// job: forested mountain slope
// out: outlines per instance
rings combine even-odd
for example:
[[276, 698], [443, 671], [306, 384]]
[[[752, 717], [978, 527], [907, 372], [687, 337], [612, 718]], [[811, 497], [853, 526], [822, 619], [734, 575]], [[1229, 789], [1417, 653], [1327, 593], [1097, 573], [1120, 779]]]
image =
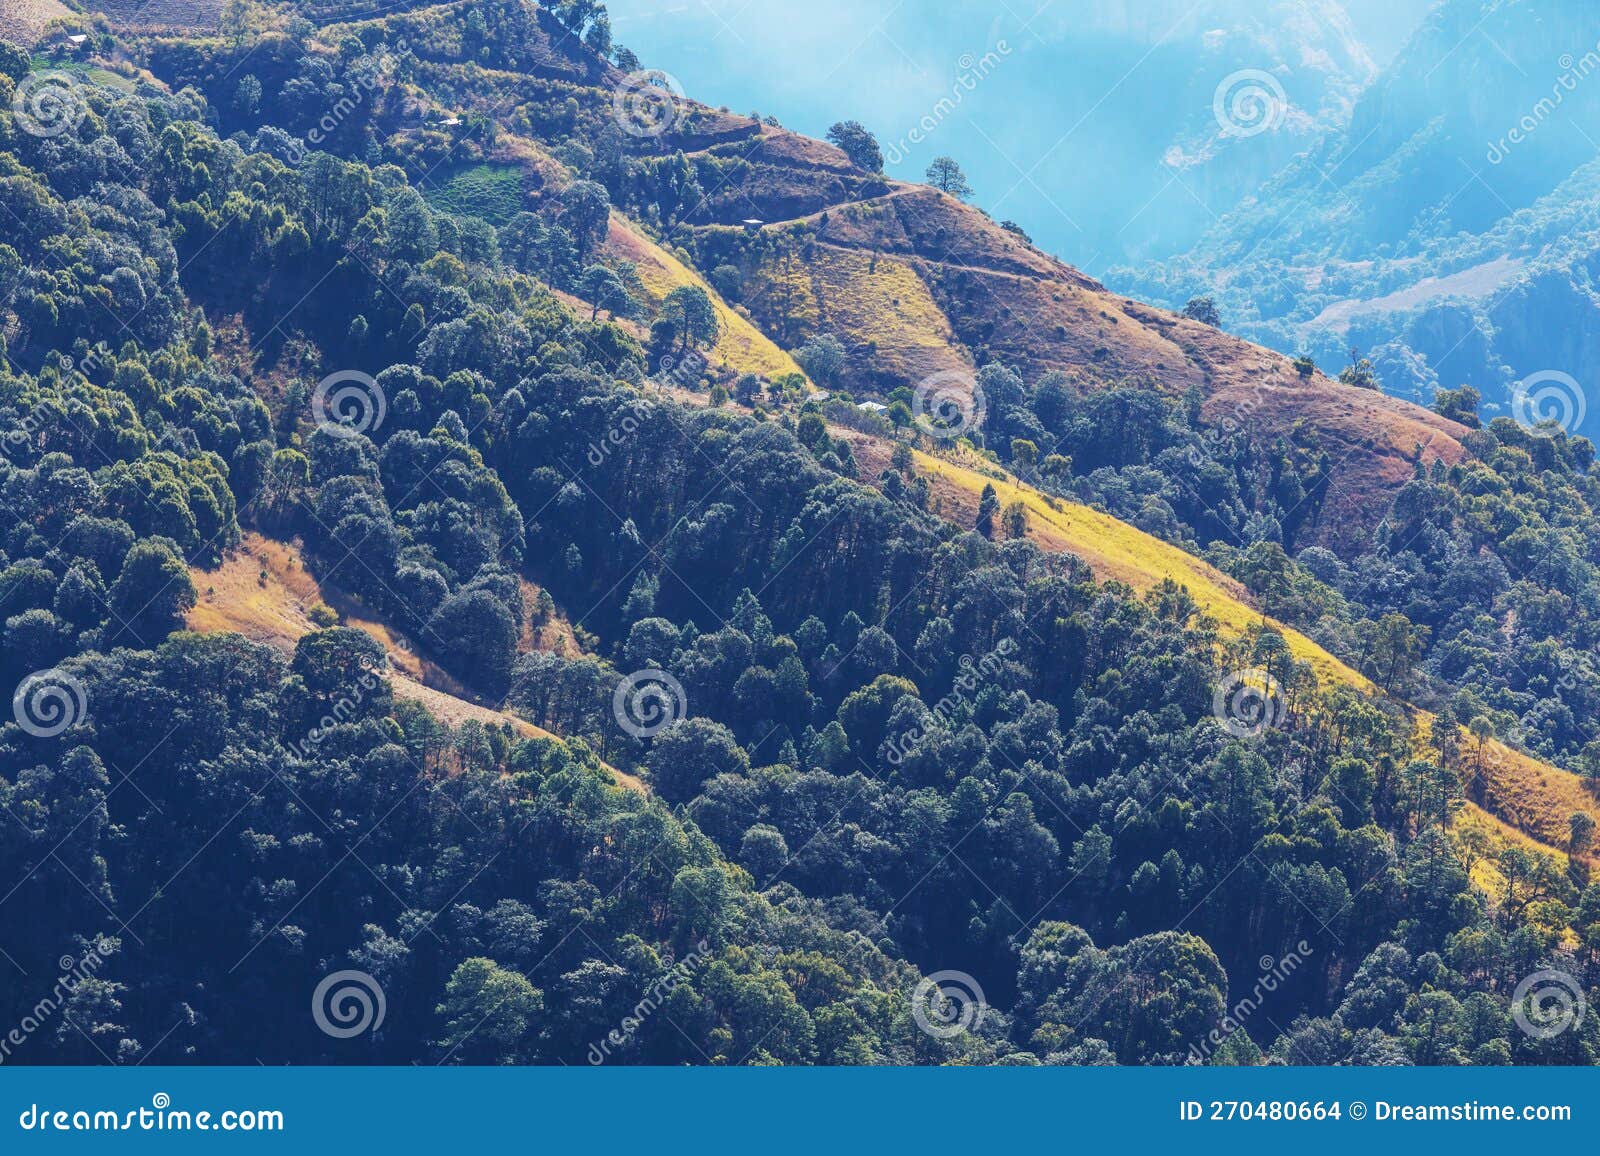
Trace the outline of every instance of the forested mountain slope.
[[[1195, 347], [1259, 360], [1265, 401], [1229, 427], [1206, 419], [1222, 380], [1025, 378], [962, 338], [947, 365], [971, 365], [959, 428], [875, 416], [786, 368], [787, 337], [756, 332], [759, 310], [701, 249], [725, 234], [675, 217], [715, 188], [715, 140], [749, 135], [750, 121], [685, 106], [684, 155], [602, 131], [626, 78], [593, 9], [450, 4], [321, 31], [267, 9], [229, 36], [113, 36], [88, 50], [121, 84], [73, 73], [59, 121], [0, 111], [5, 447], [0, 466], [0, 615], [17, 716], [0, 730], [0, 937], [24, 978], [2, 990], [19, 1015], [62, 953], [94, 949], [106, 963], [26, 1055], [37, 1062], [1534, 1063], [1600, 1059], [1600, 1024], [1533, 1035], [1527, 976], [1553, 968], [1593, 988], [1600, 891], [1589, 879], [1592, 822], [1528, 822], [1544, 849], [1477, 815], [1498, 800], [1495, 733], [1572, 760], [1583, 747], [1537, 686], [1493, 681], [1492, 628], [1431, 654], [1404, 614], [1361, 592], [1369, 573], [1420, 615], [1440, 603], [1503, 613], [1458, 571], [1460, 538], [1528, 584], [1506, 647], [1523, 659], [1582, 657], [1592, 447], [1477, 423], [1465, 397], [1445, 416], [1378, 401], [1339, 420], [1412, 422], [1448, 440], [1377, 491], [1394, 495], [1345, 555], [1282, 550], [1327, 463], [1295, 441], [1290, 402], [1344, 406], [1343, 389], [1204, 328]], [[299, 543], [317, 589], [351, 596], [284, 651], [249, 640], [246, 537]], [[386, 631], [479, 699], [559, 738], [469, 719], [453, 730], [391, 688]], [[886, 188], [897, 221], [971, 223], [972, 244], [1017, 280], [1109, 297], [1021, 245], [1006, 255], [954, 200]], [[304, 1007], [320, 981], [353, 968], [386, 997], [382, 1028], [349, 1040], [319, 1029]], [[823, 171], [858, 192], [875, 179], [816, 143], [787, 137], [802, 201]], [[1171, 318], [1124, 301], [1120, 356], [1134, 357]], [[522, 645], [536, 612], [569, 624], [574, 649]], [[1422, 694], [1469, 728], [1419, 725], [1392, 701]], [[32, 76], [25, 54], [3, 52], [0, 110]], [[1259, 987], [1266, 956], [1279, 980], [1247, 1023], [1228, 1013]], [[618, 787], [599, 759], [642, 777], [648, 793]], [[257, 590], [290, 583], [263, 562]]]
[[[1330, 544], [1367, 528], [1409, 474], [1412, 462], [1458, 458], [1460, 427], [1405, 402], [1345, 389], [1317, 372], [1301, 377], [1288, 360], [1212, 328], [1108, 293], [1103, 286], [1000, 227], [975, 208], [922, 185], [905, 185], [859, 167], [835, 147], [647, 85], [604, 62], [550, 14], [515, 3], [442, 5], [324, 28], [316, 35], [330, 48], [346, 38], [384, 38], [407, 45], [400, 66], [415, 88], [409, 99], [362, 110], [429, 182], [453, 185], [470, 158], [506, 173], [513, 191], [500, 210], [550, 203], [574, 176], [595, 178], [612, 190], [612, 201], [663, 233], [713, 281], [720, 294], [787, 350], [830, 335], [846, 347], [836, 379], [864, 397], [999, 359], [1034, 383], [1048, 371], [1072, 371], [1080, 389], [1135, 381], [1180, 396], [1187, 388], [1201, 391], [1207, 421], [1221, 429], [1246, 421], [1265, 436], [1284, 438], [1327, 462], [1327, 474], [1307, 512], [1308, 533]], [[187, 45], [160, 41], [151, 46], [151, 64], [172, 85], [194, 84], [207, 92], [229, 130], [294, 115], [282, 104], [261, 106], [251, 116], [237, 109], [243, 65], [209, 70]], [[510, 134], [534, 137], [571, 165], [536, 164]], [[270, 64], [275, 42], [252, 48], [249, 68], [284, 67]], [[498, 126], [490, 136], [472, 130], [475, 116]], [[671, 93], [665, 107], [638, 93]]]

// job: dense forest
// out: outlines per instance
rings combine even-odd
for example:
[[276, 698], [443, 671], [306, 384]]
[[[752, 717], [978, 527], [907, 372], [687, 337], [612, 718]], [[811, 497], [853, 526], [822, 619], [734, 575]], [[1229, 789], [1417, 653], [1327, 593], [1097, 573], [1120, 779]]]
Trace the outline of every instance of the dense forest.
[[[125, 37], [103, 24], [53, 58], [0, 43], [0, 618], [14, 714], [0, 731], [0, 1022], [34, 1024], [6, 1062], [1340, 1064], [1595, 1063], [1600, 1016], [1570, 1014], [1600, 982], [1600, 882], [1590, 882], [1593, 821], [1580, 808], [1559, 848], [1493, 824], [1477, 784], [1488, 736], [1581, 775], [1600, 771], [1590, 720], [1600, 699], [1600, 499], [1589, 442], [1499, 419], [1480, 429], [1473, 395], [1441, 396], [1441, 412], [1472, 428], [1459, 463], [1421, 462], [1361, 549], [1336, 554], [1301, 533], [1330, 483], [1318, 447], [1201, 421], [1199, 401], [1134, 378], [1108, 384], [989, 361], [977, 375], [985, 412], [967, 447], [1046, 496], [1090, 504], [1208, 560], [1248, 591], [1261, 621], [1226, 632], [1176, 580], [1141, 590], [1027, 538], [1027, 513], [989, 499], [959, 517], [911, 456], [943, 441], [900, 419], [916, 398], [891, 391], [881, 418], [791, 372], [740, 372], [715, 355], [737, 269], [697, 243], [675, 249], [693, 275], [661, 294], [601, 248], [623, 212], [664, 246], [735, 159], [648, 150], [584, 95], [637, 69], [595, 4], [493, 1], [327, 27], [234, 4], [215, 35]], [[291, 649], [192, 627], [191, 611], [247, 533], [298, 545], [317, 579], [396, 632], [467, 698], [543, 729], [444, 719], [391, 691], [386, 646], [326, 606]], [[437, 182], [438, 169], [482, 160], [509, 135], [540, 144], [541, 188], [508, 206], [485, 184]], [[354, 972], [366, 986], [359, 1035], [306, 1010], [330, 979]], [[1370, 695], [1322, 678], [1277, 624], [1292, 625], [1372, 680]], [[499, 117], [441, 115], [468, 82], [505, 105]], [[570, 623], [570, 647], [528, 645], [528, 622]], [[895, 445], [884, 470], [865, 467], [852, 437]], [[825, 348], [790, 342], [814, 380]], [[96, 80], [73, 52], [121, 65]], [[64, 969], [71, 990], [38, 1010]]]

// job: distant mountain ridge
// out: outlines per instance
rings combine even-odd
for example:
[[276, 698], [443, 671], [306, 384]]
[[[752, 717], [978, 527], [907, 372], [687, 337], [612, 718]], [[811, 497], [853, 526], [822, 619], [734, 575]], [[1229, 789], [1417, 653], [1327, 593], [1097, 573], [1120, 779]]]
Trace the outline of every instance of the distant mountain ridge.
[[[1484, 393], [1489, 412], [1509, 412], [1513, 384], [1535, 373], [1555, 370], [1581, 383], [1600, 379], [1600, 354], [1592, 338], [1600, 326], [1591, 277], [1600, 255], [1600, 185], [1594, 165], [1600, 122], [1600, 32], [1589, 7], [1569, 0], [1450, 0], [1436, 8], [1401, 53], [1356, 103], [1348, 125], [1284, 168], [1256, 197], [1246, 198], [1181, 259], [1113, 272], [1111, 284], [1170, 304], [1204, 292], [1217, 297], [1229, 328], [1283, 350], [1308, 350], [1324, 363], [1341, 364], [1349, 345], [1370, 349], [1383, 383], [1392, 392], [1426, 402], [1437, 389], [1470, 383]], [[1579, 417], [1575, 428], [1600, 432], [1599, 410]]]

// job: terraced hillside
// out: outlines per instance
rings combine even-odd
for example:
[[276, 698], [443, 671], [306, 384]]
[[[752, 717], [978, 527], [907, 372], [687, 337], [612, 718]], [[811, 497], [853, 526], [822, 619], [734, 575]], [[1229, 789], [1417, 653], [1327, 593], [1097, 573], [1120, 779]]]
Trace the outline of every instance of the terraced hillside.
[[114, 27], [122, 29], [181, 30], [211, 31], [219, 26], [226, 0], [91, 0], [84, 7], [107, 15]]
[[[765, 329], [795, 344], [816, 333], [833, 333], [850, 348], [853, 384], [882, 393], [952, 368], [999, 360], [1032, 381], [1052, 370], [1068, 370], [1082, 389], [1126, 383], [1149, 384], [1175, 398], [1194, 388], [1204, 395], [1202, 419], [1219, 428], [1247, 427], [1262, 438], [1313, 439], [1332, 462], [1332, 487], [1313, 534], [1330, 545], [1365, 532], [1417, 461], [1459, 461], [1464, 427], [1410, 403], [1343, 385], [1319, 372], [1304, 377], [1282, 356], [1190, 319], [1113, 294], [1096, 281], [1033, 248], [968, 205], [926, 187], [897, 185], [870, 199], [829, 205], [788, 222], [767, 222], [756, 236], [719, 224], [695, 228], [704, 267], [729, 263], [746, 271], [746, 306]], [[792, 182], [817, 169], [797, 166], [784, 146], [763, 166], [767, 137], [761, 136], [739, 158], [745, 181], [760, 182], [773, 169]], [[758, 212], [766, 198], [757, 194], [744, 208]]]
[[71, 10], [58, 0], [8, 0], [0, 10], [0, 38], [23, 44], [31, 44], [40, 34], [48, 22], [71, 14]]
[[[779, 349], [792, 350], [814, 335], [833, 334], [848, 348], [845, 383], [862, 397], [994, 361], [1015, 367], [1030, 384], [1050, 370], [1068, 370], [1083, 390], [1130, 382], [1152, 385], [1175, 398], [1194, 388], [1204, 395], [1203, 419], [1219, 427], [1246, 426], [1263, 439], [1281, 437], [1326, 454], [1332, 483], [1309, 535], [1327, 545], [1365, 534], [1418, 461], [1459, 461], [1462, 426], [1412, 404], [1343, 385], [1318, 372], [1302, 377], [1285, 357], [1184, 317], [1122, 297], [950, 195], [859, 170], [839, 148], [678, 96], [663, 131], [622, 139], [630, 154], [667, 158], [680, 153], [703, 174], [691, 203], [678, 211], [664, 238], [687, 251], [703, 277], [718, 268], [737, 283], [736, 305]], [[457, 32], [461, 6], [448, 4], [323, 30], [325, 44], [347, 35], [404, 35], [427, 64], [420, 75], [424, 87], [444, 86], [483, 115], [509, 120], [507, 108], [521, 108], [534, 120], [557, 115], [551, 103], [572, 101], [579, 113], [574, 130], [602, 149], [617, 115], [613, 93], [627, 78], [579, 46], [543, 12], [510, 28], [490, 51], [519, 72], [472, 64]]]
[[[789, 352], [818, 334], [836, 335], [848, 349], [843, 384], [861, 396], [880, 395], [942, 373], [957, 381], [993, 360], [1014, 367], [1030, 385], [1051, 370], [1066, 370], [1084, 391], [1132, 382], [1178, 397], [1197, 389], [1204, 397], [1202, 419], [1218, 428], [1246, 427], [1263, 440], [1279, 438], [1326, 456], [1330, 484], [1305, 531], [1306, 541], [1333, 546], [1363, 538], [1419, 462], [1460, 460], [1462, 426], [1407, 402], [1342, 385], [1319, 372], [1302, 377], [1286, 357], [1191, 320], [1119, 295], [953, 196], [858, 169], [839, 148], [672, 93], [670, 116], [643, 131], [616, 133], [630, 80], [541, 8], [500, 0], [478, 10], [496, 29], [480, 46], [470, 26], [474, 5], [457, 0], [443, 4], [309, 3], [300, 9], [325, 24], [318, 37], [329, 53], [346, 37], [403, 41], [417, 60], [414, 95], [447, 94], [434, 103], [458, 117], [475, 112], [497, 123], [505, 139], [493, 156], [521, 153], [539, 179], [524, 179], [535, 200], [542, 180], [566, 181], [531, 129], [582, 141], [589, 152], [620, 148], [633, 158], [683, 158], [699, 176], [687, 202], [664, 219], [621, 230], [608, 251], [610, 260], [637, 260], [652, 300], [683, 280], [682, 263], [666, 250], [683, 249], [702, 280], [719, 269], [732, 295], [718, 295], [725, 364], [741, 372], [790, 372]], [[391, 124], [397, 142], [412, 139], [423, 126], [400, 117]]]

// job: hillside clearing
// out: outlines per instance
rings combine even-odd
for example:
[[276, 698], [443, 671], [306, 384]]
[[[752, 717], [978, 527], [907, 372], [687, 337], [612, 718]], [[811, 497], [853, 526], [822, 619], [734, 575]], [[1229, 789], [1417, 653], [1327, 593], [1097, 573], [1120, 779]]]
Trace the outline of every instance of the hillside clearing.
[[897, 258], [819, 244], [810, 263], [811, 281], [819, 315], [816, 330], [837, 336], [849, 347], [864, 354], [870, 374], [884, 393], [903, 382], [914, 382], [938, 372], [956, 371], [970, 377], [974, 370], [941, 309], [914, 268]]
[[211, 31], [219, 26], [225, 0], [90, 0], [86, 8], [104, 13], [115, 27], [126, 29], [149, 29]]
[[742, 314], [731, 308], [702, 280], [675, 257], [647, 237], [620, 213], [612, 212], [610, 233], [604, 252], [611, 261], [633, 261], [654, 308], [675, 288], [685, 285], [700, 285], [710, 294], [717, 313], [720, 333], [712, 355], [713, 362], [720, 361], [739, 373], [753, 373], [771, 379], [790, 373], [801, 374], [799, 366]]
[[24, 45], [31, 45], [38, 39], [48, 21], [72, 15], [72, 11], [58, 0], [7, 0], [0, 10], [0, 37]]
[[503, 227], [523, 208], [524, 185], [521, 165], [480, 163], [460, 167], [428, 180], [422, 191], [429, 204], [436, 209], [458, 216], [478, 217], [497, 227]]
[[1490, 296], [1518, 276], [1528, 263], [1521, 257], [1505, 256], [1444, 276], [1423, 278], [1411, 286], [1375, 298], [1342, 300], [1329, 305], [1318, 315], [1301, 326], [1302, 330], [1325, 328], [1347, 330], [1354, 318], [1363, 314], [1406, 311], [1448, 298], [1476, 299]]
[[[383, 646], [390, 663], [389, 680], [395, 696], [421, 704], [438, 719], [456, 728], [470, 719], [488, 726], [510, 725], [522, 738], [561, 738], [513, 714], [473, 702], [464, 688], [436, 665], [417, 654], [409, 642], [371, 615], [357, 600], [315, 579], [298, 548], [251, 532], [216, 570], [190, 570], [199, 598], [185, 620], [189, 629], [199, 633], [233, 632], [291, 655], [299, 638], [317, 629], [309, 614], [320, 603], [338, 611], [342, 625], [363, 631]], [[622, 785], [644, 792], [642, 781], [615, 768], [607, 767]]]

